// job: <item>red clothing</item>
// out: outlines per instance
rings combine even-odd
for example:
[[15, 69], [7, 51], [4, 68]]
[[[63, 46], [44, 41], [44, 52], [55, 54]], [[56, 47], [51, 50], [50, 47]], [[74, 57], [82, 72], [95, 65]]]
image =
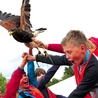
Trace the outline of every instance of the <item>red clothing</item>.
[[[74, 65], [74, 72], [76, 80], [77, 85], [79, 85], [83, 79], [84, 75], [84, 73], [88, 64], [90, 59], [91, 59], [92, 53], [94, 52], [93, 48], [90, 52], [90, 55], [87, 62], [82, 65], [83, 66], [80, 71], [79, 73], [78, 66]], [[92, 98], [89, 92], [85, 97], [86, 98]]]
[[[48, 46], [48, 50], [55, 51], [55, 52], [64, 53], [62, 47], [62, 45], [60, 44], [49, 44]], [[89, 40], [98, 47], [98, 38], [92, 37], [90, 37]]]
[[13, 73], [11, 78], [6, 87], [6, 95], [5, 93], [4, 98], [16, 98], [16, 92], [18, 91], [20, 82], [21, 79], [23, 74], [24, 74], [24, 71], [23, 71], [19, 69], [18, 69], [13, 72], [15, 73]]
[[55, 94], [47, 87], [47, 91], [48, 91], [49, 98], [57, 98]]
[[30, 85], [29, 88], [29, 93], [31, 93], [31, 95], [32, 95], [36, 98], [44, 98], [44, 97], [40, 91], [35, 87]]
[[[18, 68], [18, 69], [13, 72], [15, 73], [13, 73], [11, 78], [9, 82], [6, 87], [6, 95], [5, 93], [4, 98], [16, 98], [16, 94], [19, 88], [20, 83], [20, 79], [21, 80], [24, 73], [25, 73], [22, 69]], [[28, 92], [32, 94], [32, 96], [35, 96], [37, 98], [44, 98], [40, 91], [35, 87], [30, 85], [28, 89]]]
[[98, 56], [98, 48], [96, 48], [96, 50], [94, 52], [95, 55]]
[[91, 37], [88, 39], [98, 47], [98, 38], [92, 37]]
[[48, 50], [55, 51], [55, 52], [64, 53], [62, 47], [62, 45], [60, 44], [49, 44], [48, 46]]

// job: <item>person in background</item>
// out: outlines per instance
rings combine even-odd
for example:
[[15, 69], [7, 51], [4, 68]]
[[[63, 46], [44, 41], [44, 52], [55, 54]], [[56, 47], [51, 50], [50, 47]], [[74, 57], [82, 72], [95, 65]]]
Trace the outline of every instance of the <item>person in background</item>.
[[24, 66], [25, 66], [27, 62], [27, 58], [26, 60], [27, 56], [25, 56], [22, 61], [20, 65], [13, 73], [10, 80], [7, 85], [6, 88], [6, 92], [4, 96], [4, 98], [16, 98], [16, 94], [19, 88], [20, 83], [21, 79], [23, 79], [26, 75], [24, 71]]
[[49, 68], [47, 72], [42, 68], [37, 68], [35, 71], [36, 76], [37, 80], [37, 87], [41, 92], [44, 96], [46, 98], [68, 98], [62, 95], [55, 94], [46, 86], [48, 82], [49, 82], [56, 72], [60, 66], [54, 66], [53, 64], [53, 66]]
[[[82, 34], [84, 33], [78, 30], [72, 30], [67, 33], [67, 34], [63, 39], [61, 43], [63, 50], [65, 54], [66, 55], [60, 56], [52, 56], [50, 55], [51, 58], [55, 66], [56, 65], [60, 66], [62, 65], [66, 65], [66, 61], [68, 66], [69, 64], [70, 66], [70, 62], [73, 67], [74, 72], [76, 80], [77, 86], [77, 88], [67, 97], [70, 98], [97, 98], [98, 94], [97, 93], [97, 89], [95, 89], [96, 85], [98, 81], [98, 62], [96, 56], [93, 54], [96, 48], [94, 49], [89, 49], [88, 46], [88, 41], [84, 34]], [[42, 62], [51, 64], [51, 59], [50, 61], [49, 57], [44, 57], [37, 55], [35, 56], [37, 57], [31, 56], [33, 57], [29, 57], [29, 59], [34, 61], [35, 60], [39, 62]], [[92, 94], [92, 92], [93, 88], [95, 92]], [[97, 97], [92, 97], [92, 95], [95, 95]], [[68, 63], [67, 61], [68, 59]]]
[[97, 58], [98, 56], [98, 38], [94, 37], [90, 37], [89, 40], [91, 44], [91, 48], [96, 48], [94, 52], [94, 53], [96, 56]]
[[[28, 55], [26, 54], [25, 56], [23, 52], [22, 57], [23, 59], [21, 64], [20, 65], [13, 73], [11, 78], [6, 87], [6, 92], [4, 96], [4, 98], [44, 98], [40, 91], [36, 88], [36, 77], [34, 73], [35, 73], [33, 69], [34, 69], [34, 65], [32, 65], [33, 64], [32, 62], [34, 61], [29, 61], [27, 59]], [[30, 68], [32, 70], [33, 74], [30, 74], [30, 72], [28, 72], [28, 76], [27, 77], [25, 70], [24, 72], [24, 68], [28, 61], [29, 64], [29, 65], [31, 64], [32, 66], [28, 66], [28, 70]], [[31, 77], [30, 76], [31, 80], [30, 82], [29, 80], [29, 74]]]
[[[61, 66], [54, 66], [53, 64], [53, 66], [49, 68], [47, 72], [42, 68], [39, 68], [39, 67], [35, 69], [35, 75], [36, 75], [37, 82], [37, 86], [36, 86], [40, 91], [43, 95], [44, 97], [45, 98], [67, 98], [65, 96], [61, 95], [54, 94], [50, 89], [46, 86], [47, 84], [51, 79], [59, 68]], [[29, 78], [30, 82], [32, 78], [32, 74], [34, 74], [34, 72], [31, 70], [33, 70], [34, 70], [34, 67], [33, 68], [33, 69], [32, 68], [30, 68], [31, 65], [31, 67], [34, 66], [34, 64], [34, 62], [30, 62], [32, 63], [28, 63], [27, 67], [29, 67], [28, 69], [28, 73], [30, 73]], [[29, 53], [32, 57], [33, 54], [32, 53], [32, 50], [30, 50]]]

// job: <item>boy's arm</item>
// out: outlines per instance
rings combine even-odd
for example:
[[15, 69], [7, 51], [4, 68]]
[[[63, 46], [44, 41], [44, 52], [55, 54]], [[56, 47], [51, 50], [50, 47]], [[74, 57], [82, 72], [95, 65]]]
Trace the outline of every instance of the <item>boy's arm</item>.
[[51, 55], [47, 57], [42, 56], [38, 55], [36, 55], [36, 61], [39, 62], [48, 63], [49, 64], [61, 66], [61, 65], [65, 65], [69, 66], [72, 65], [71, 62], [70, 62], [67, 60], [65, 55], [60, 56], [56, 55], [52, 56], [54, 55]]
[[62, 45], [60, 44], [48, 44], [48, 48], [47, 49], [55, 52], [64, 53], [62, 47]]
[[48, 69], [47, 73], [37, 82], [37, 87], [40, 89], [44, 87], [50, 80], [54, 75], [58, 69], [60, 67], [58, 66], [52, 66], [52, 67]]
[[29, 61], [27, 65], [27, 71], [28, 75], [27, 73], [29, 79], [30, 85], [36, 86], [36, 81], [37, 83], [36, 78], [35, 72], [34, 69], [35, 71], [34, 62], [33, 61]]
[[[41, 48], [43, 48], [43, 47], [48, 50], [50, 50], [55, 52], [64, 53], [63, 50], [62, 45], [60, 44], [54, 44], [56, 43], [50, 44], [46, 44], [39, 40], [34, 40], [37, 45]], [[41, 43], [38, 43], [39, 42]]]
[[[30, 85], [36, 86], [37, 80], [36, 79], [35, 70], [35, 66], [33, 61], [31, 60], [29, 60], [27, 64], [27, 74], [29, 79]], [[34, 48], [29, 48], [29, 55], [32, 56], [32, 49]]]
[[34, 56], [28, 55], [28, 58], [26, 59], [30, 60], [40, 62], [46, 63], [54, 65], [58, 65], [59, 66], [64, 65], [71, 66], [72, 65], [70, 61], [67, 60], [65, 55], [59, 56], [55, 55], [54, 56], [52, 55], [47, 56], [49, 57], [39, 56], [41, 55], [36, 55], [36, 57]]

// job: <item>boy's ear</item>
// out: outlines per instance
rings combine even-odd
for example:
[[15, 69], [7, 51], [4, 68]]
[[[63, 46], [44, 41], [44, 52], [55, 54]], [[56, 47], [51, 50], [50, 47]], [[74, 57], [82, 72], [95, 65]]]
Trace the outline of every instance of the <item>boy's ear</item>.
[[80, 47], [82, 52], [85, 52], [87, 48], [85, 45], [81, 45]]

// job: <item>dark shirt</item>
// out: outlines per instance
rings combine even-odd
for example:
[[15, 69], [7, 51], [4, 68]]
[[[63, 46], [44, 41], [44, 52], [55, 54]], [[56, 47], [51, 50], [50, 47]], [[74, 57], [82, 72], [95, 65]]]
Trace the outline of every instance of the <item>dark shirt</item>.
[[[54, 75], [58, 69], [60, 67], [58, 66], [52, 66], [42, 78], [38, 81], [37, 82], [37, 88], [41, 91], [45, 98], [49, 98], [46, 85]], [[57, 98], [67, 98], [61, 95], [56, 95]], [[48, 89], [49, 89], [49, 88], [48, 87]]]
[[67, 65], [65, 66], [71, 66], [72, 65], [70, 61], [67, 60], [65, 55], [60, 56], [56, 55], [55, 56], [51, 55], [48, 57], [46, 57], [38, 55], [36, 57], [36, 61], [39, 62], [41, 62], [55, 65], [61, 66], [65, 65], [63, 66]]
[[[93, 89], [98, 81], [98, 62], [95, 56], [93, 54], [88, 64], [84, 73], [84, 75], [83, 79], [80, 84], [79, 84], [75, 90], [73, 90], [73, 93], [72, 91], [68, 98], [84, 98], [86, 95], [88, 93]], [[61, 56], [51, 56], [53, 55], [50, 56], [55, 66], [56, 65], [60, 66], [63, 65], [69, 65], [67, 66], [73, 65], [69, 62], [67, 61], [69, 60], [67, 60], [65, 55]], [[51, 59], [50, 61], [49, 57], [45, 58], [46, 57], [36, 56], [36, 60], [39, 62], [42, 62], [52, 64]]]

